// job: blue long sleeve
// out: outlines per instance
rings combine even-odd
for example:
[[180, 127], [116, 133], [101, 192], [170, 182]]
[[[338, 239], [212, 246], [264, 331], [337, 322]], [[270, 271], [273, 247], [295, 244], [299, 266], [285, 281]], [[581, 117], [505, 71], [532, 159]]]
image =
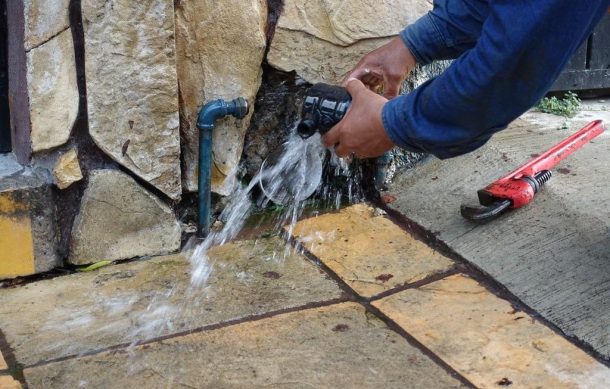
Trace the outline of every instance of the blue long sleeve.
[[410, 49], [418, 64], [425, 65], [437, 60], [452, 59], [456, 58], [464, 52], [474, 47], [481, 34], [482, 25], [489, 15], [488, 0], [434, 0], [434, 9], [422, 17], [412, 25], [403, 30], [400, 35], [406, 46]]
[[401, 37], [420, 63], [427, 63], [435, 59], [457, 58], [443, 74], [425, 83], [410, 94], [396, 98], [387, 103], [382, 114], [383, 124], [390, 138], [399, 146], [415, 151], [431, 153], [440, 158], [449, 158], [469, 152], [483, 145], [494, 133], [507, 127], [509, 123], [535, 104], [547, 92], [577, 48], [590, 34], [610, 5], [610, 0], [591, 0], [585, 1], [563, 0], [437, 0], [433, 11], [403, 31]]

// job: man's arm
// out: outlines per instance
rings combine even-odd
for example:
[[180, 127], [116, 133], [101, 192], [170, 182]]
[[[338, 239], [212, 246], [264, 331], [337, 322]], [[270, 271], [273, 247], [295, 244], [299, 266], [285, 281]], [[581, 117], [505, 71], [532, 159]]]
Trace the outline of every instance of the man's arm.
[[345, 78], [342, 85], [347, 87], [347, 81], [352, 78], [360, 79], [368, 88], [373, 89], [383, 86], [385, 97], [389, 99], [396, 97], [399, 93], [401, 85], [415, 67], [416, 63], [423, 65], [427, 64], [435, 60], [456, 58], [461, 54], [475, 45], [480, 35], [483, 23], [489, 13], [488, 0], [434, 0], [434, 9], [401, 32], [400, 36], [363, 57]]
[[[394, 143], [411, 150], [431, 153], [441, 158], [449, 158], [472, 151], [486, 142], [492, 134], [505, 128], [512, 121], [536, 103], [548, 90], [572, 55], [587, 37], [608, 8], [609, 0], [574, 1], [570, 0], [499, 0], [489, 2], [489, 13], [482, 27], [481, 35], [475, 46], [460, 57], [440, 76], [427, 82], [412, 93], [392, 100], [385, 104], [381, 116], [387, 134]], [[403, 38], [414, 55], [424, 62], [444, 54], [451, 56], [458, 52], [437, 50], [448, 45], [433, 45], [433, 50], [424, 46], [429, 37], [418, 34], [410, 34], [407, 28]]]
[[475, 46], [481, 34], [482, 27], [489, 14], [489, 0], [434, 0], [433, 10], [405, 29], [399, 34], [405, 45], [412, 53], [418, 64], [425, 65], [437, 60], [454, 59]]

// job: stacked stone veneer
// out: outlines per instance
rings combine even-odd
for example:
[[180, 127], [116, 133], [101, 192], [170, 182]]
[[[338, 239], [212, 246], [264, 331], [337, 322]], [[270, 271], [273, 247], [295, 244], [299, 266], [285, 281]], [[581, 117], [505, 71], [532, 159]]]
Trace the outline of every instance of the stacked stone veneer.
[[[431, 7], [430, 2], [423, 0], [393, 0], [381, 2], [366, 0], [269, 1], [265, 0], [9, 0], [7, 4], [9, 36], [9, 87], [14, 150], [20, 163], [27, 165], [45, 165], [49, 172], [47, 184], [57, 199], [54, 207], [76, 207], [71, 218], [57, 218], [56, 223], [67, 223], [68, 239], [56, 239], [64, 248], [56, 247], [73, 265], [171, 252], [180, 249], [181, 230], [174, 209], [185, 194], [196, 191], [198, 167], [196, 116], [204, 102], [217, 98], [228, 99], [243, 96], [254, 106], [261, 84], [264, 63], [309, 82], [336, 82], [365, 53], [384, 43]], [[214, 133], [213, 191], [222, 195], [229, 195], [235, 186], [246, 135], [252, 116], [252, 112], [245, 120], [220, 120]], [[263, 93], [274, 93], [268, 84]], [[63, 202], [64, 196], [77, 201]]]

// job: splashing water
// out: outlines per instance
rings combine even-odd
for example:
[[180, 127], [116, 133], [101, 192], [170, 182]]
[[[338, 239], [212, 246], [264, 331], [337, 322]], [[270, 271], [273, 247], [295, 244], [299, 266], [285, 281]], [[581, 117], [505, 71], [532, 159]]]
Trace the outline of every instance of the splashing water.
[[[277, 219], [276, 228], [279, 230], [288, 223], [287, 229], [290, 234], [306, 205], [306, 200], [318, 189], [325, 200], [332, 198], [333, 203], [337, 208], [341, 205], [342, 193], [329, 187], [318, 188], [323, 175], [323, 162], [326, 152], [317, 134], [305, 140], [293, 132], [281, 149], [264, 163], [260, 171], [247, 186], [239, 188], [231, 197], [228, 204], [220, 216], [224, 223], [222, 230], [211, 232], [207, 238], [196, 246], [190, 258], [192, 268], [191, 287], [203, 287], [213, 272], [214, 265], [206, 254], [211, 247], [224, 244], [237, 237], [255, 207], [266, 207], [271, 201], [283, 205], [283, 211]], [[329, 164], [334, 167], [334, 175], [347, 176], [350, 169], [346, 162], [333, 155]], [[253, 189], [260, 184], [263, 193], [255, 202], [251, 198]], [[351, 200], [354, 196], [355, 179], [349, 181], [348, 196]]]

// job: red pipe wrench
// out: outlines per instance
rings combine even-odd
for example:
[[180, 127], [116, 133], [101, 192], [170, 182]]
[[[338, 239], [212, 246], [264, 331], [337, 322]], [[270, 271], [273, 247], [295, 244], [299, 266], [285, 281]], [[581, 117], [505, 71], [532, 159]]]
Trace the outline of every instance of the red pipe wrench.
[[464, 218], [474, 221], [484, 221], [496, 217], [509, 208], [514, 209], [522, 207], [531, 202], [538, 191], [552, 176], [551, 170], [561, 161], [604, 131], [602, 120], [592, 122], [574, 134], [539, 156], [483, 189], [478, 191], [478, 196], [481, 206], [461, 206], [461, 213]]

